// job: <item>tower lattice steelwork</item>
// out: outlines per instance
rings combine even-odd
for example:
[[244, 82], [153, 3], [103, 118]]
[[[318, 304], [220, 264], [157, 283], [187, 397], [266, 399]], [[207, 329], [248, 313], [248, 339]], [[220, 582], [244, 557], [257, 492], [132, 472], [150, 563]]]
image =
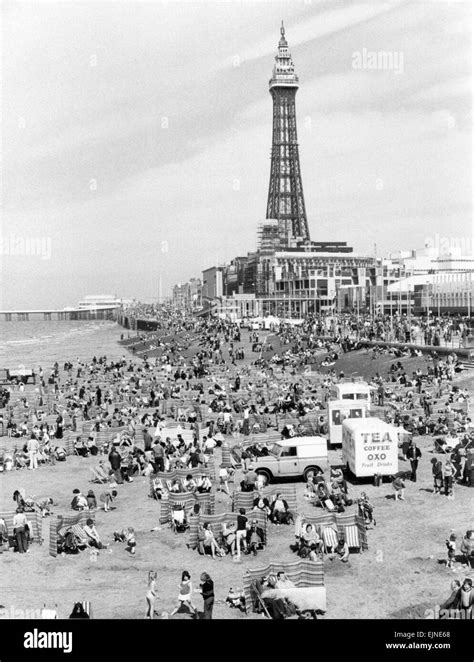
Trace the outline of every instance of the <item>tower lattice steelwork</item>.
[[300, 167], [297, 134], [295, 106], [295, 98], [298, 87], [298, 80], [285, 36], [285, 30], [282, 22], [280, 39], [272, 77], [268, 83], [273, 101], [273, 128], [270, 177], [266, 218], [278, 220], [280, 242], [284, 245], [288, 245], [290, 238], [310, 241], [310, 237], [305, 207]]

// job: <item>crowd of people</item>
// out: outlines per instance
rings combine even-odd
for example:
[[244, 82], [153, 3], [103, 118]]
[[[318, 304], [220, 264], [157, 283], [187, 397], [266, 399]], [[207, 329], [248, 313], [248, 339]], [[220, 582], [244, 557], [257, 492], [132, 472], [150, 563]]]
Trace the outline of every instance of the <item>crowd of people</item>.
[[[94, 473], [101, 484], [99, 491], [73, 489], [72, 512], [91, 514], [82, 526], [83, 535], [71, 526], [62, 531], [58, 543], [61, 553], [76, 553], [82, 549], [107, 550], [112, 543], [103, 540], [92, 514], [113, 508], [122, 486], [139, 478], [153, 479], [154, 496], [163, 502], [169, 494], [203, 495], [221, 491], [225, 498], [232, 496], [229, 484], [240, 473], [233, 489], [253, 493], [253, 508], [238, 510], [235, 520], [223, 522], [218, 533], [208, 522], [198, 522], [197, 552], [217, 559], [255, 555], [267, 545], [267, 535], [260, 525], [261, 514], [273, 526], [294, 524], [296, 515], [281, 492], [267, 498], [264, 479], [256, 472], [252, 461], [268, 452], [268, 445], [257, 436], [273, 431], [287, 438], [309, 434], [327, 435], [327, 406], [334, 385], [346, 378], [335, 366], [340, 356], [359, 347], [364, 340], [389, 340], [389, 329], [404, 346], [413, 340], [413, 330], [404, 318], [336, 316], [330, 321], [320, 316], [309, 317], [300, 326], [282, 323], [274, 330], [271, 344], [259, 330], [243, 328], [230, 320], [215, 319], [190, 320], [180, 315], [165, 317], [159, 330], [123, 340], [123, 347], [133, 354], [117, 360], [102, 356], [56, 364], [49, 370], [37, 369], [35, 385], [13, 384], [4, 389], [2, 419], [9, 442], [0, 451], [0, 471], [37, 470], [73, 456], [87, 458], [98, 456]], [[407, 430], [407, 441], [400, 450], [407, 470], [391, 478], [396, 501], [404, 501], [408, 480], [417, 483], [419, 465], [425, 459], [415, 437], [432, 437], [435, 456], [431, 459], [434, 493], [453, 499], [455, 486], [473, 486], [473, 427], [469, 414], [470, 392], [456, 384], [457, 355], [424, 354], [424, 366], [409, 372], [403, 359], [414, 352], [403, 347], [383, 349], [394, 357], [385, 375], [374, 370], [368, 381], [372, 387], [373, 403], [385, 420]], [[342, 513], [353, 507], [369, 528], [375, 526], [374, 507], [365, 492], [352, 493], [342, 468], [332, 465], [326, 473], [321, 471], [308, 475], [304, 491], [304, 500], [329, 512]], [[19, 552], [29, 551], [28, 506], [47, 517], [53, 505], [53, 498], [29, 499], [18, 489], [13, 542]], [[426, 345], [439, 346], [442, 338], [466, 335], [466, 320], [417, 320]], [[309, 523], [291, 548], [299, 557], [312, 561], [320, 560], [325, 547], [316, 529]], [[135, 528], [127, 524], [113, 535], [115, 544], [123, 543], [130, 556], [138, 553]], [[327, 558], [348, 563], [350, 550], [344, 537], [339, 535]], [[176, 532], [189, 530], [189, 512], [178, 506], [168, 521]], [[195, 611], [188, 572], [180, 585], [181, 602]], [[157, 578], [150, 573], [147, 616], [153, 617]], [[210, 578], [201, 578], [204, 602], [211, 599]], [[455, 539], [449, 537], [450, 568], [455, 562]], [[181, 471], [184, 476], [164, 481], [158, 475]], [[2, 540], [10, 540], [5, 521], [0, 520]], [[228, 605], [242, 605], [239, 593]], [[224, 461], [224, 449], [231, 448], [230, 461]], [[253, 348], [250, 359], [245, 350], [246, 341]], [[463, 550], [472, 548], [466, 535]], [[251, 434], [254, 440], [251, 444], [244, 442]], [[206, 618], [213, 612], [208, 602]]]

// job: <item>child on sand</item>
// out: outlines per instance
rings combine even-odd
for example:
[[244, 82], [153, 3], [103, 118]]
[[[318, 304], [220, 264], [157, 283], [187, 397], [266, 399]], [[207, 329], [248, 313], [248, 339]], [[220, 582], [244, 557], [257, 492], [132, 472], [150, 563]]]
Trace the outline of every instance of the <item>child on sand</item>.
[[136, 541], [134, 529], [133, 527], [128, 527], [127, 531], [125, 535], [125, 540], [127, 544], [126, 551], [129, 551], [131, 555], [135, 555], [136, 549]]
[[103, 504], [104, 510], [106, 512], [109, 510], [112, 503], [117, 496], [118, 494], [117, 490], [113, 490], [102, 493], [101, 493], [99, 498], [101, 503]]
[[452, 530], [450, 536], [446, 541], [447, 552], [447, 556], [446, 567], [450, 568], [454, 571], [456, 571], [454, 565], [456, 553], [456, 535]]

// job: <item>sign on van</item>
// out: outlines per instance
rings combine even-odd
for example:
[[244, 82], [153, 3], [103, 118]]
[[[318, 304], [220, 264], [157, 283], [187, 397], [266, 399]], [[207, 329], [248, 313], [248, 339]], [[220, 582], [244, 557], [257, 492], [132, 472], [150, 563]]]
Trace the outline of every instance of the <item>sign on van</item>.
[[377, 473], [383, 475], [392, 475], [398, 471], [398, 442], [397, 435], [388, 431], [376, 432], [363, 432], [353, 435], [349, 430], [343, 429], [343, 453], [344, 461], [348, 463], [350, 469], [357, 477], [372, 476]]

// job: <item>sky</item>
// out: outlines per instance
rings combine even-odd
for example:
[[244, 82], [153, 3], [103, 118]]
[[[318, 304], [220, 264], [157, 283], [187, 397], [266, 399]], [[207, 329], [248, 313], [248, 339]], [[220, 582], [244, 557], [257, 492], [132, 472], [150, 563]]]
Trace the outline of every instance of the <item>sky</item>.
[[2, 222], [0, 242], [1, 309], [73, 305], [88, 294], [108, 293], [151, 301], [168, 293], [173, 285], [201, 275], [201, 270], [256, 249], [257, 226], [265, 219], [270, 164], [272, 101], [268, 89], [282, 19], [300, 83], [296, 103], [301, 170], [311, 239], [348, 242], [357, 254], [383, 255], [392, 251], [420, 248], [432, 237], [472, 242], [471, 83], [471, 3], [406, 0], [257, 2], [232, 0], [217, 2], [7, 2], [2, 4]]

